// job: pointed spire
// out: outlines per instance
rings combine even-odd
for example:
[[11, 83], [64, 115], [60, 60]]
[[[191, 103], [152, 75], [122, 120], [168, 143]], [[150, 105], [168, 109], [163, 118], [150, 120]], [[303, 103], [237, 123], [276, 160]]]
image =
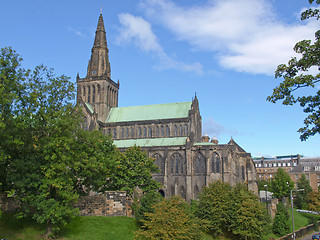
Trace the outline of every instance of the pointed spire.
[[110, 79], [111, 77], [111, 72], [108, 53], [109, 51], [107, 45], [106, 35], [104, 23], [102, 13], [100, 13], [100, 14], [96, 31], [95, 35], [94, 44], [92, 50], [91, 58], [89, 61], [88, 66], [87, 77], [96, 76], [101, 76], [106, 74]]

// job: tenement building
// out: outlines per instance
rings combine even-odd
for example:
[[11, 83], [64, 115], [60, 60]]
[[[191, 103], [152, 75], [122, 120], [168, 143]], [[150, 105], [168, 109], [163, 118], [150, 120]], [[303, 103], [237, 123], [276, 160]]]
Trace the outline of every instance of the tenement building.
[[127, 107], [118, 107], [119, 80], [117, 83], [112, 80], [105, 29], [102, 14], [100, 14], [91, 55], [88, 65], [86, 77], [81, 78], [77, 74], [77, 102], [82, 108], [84, 116], [83, 127], [88, 130], [98, 129], [111, 136], [116, 146], [122, 151], [129, 147], [136, 145], [146, 151], [149, 157], [154, 158], [156, 163], [160, 170], [158, 173], [154, 174], [154, 178], [164, 186], [159, 191], [165, 196], [180, 195], [187, 200], [195, 199], [203, 186], [207, 186], [211, 181], [220, 180], [234, 185], [240, 182], [246, 183], [251, 190], [257, 192], [256, 175], [255, 168], [250, 153], [245, 152], [232, 138], [228, 144], [219, 144], [216, 139], [210, 140], [208, 136], [202, 137], [201, 117], [199, 107], [199, 102], [196, 95], [191, 101], [185, 102]]

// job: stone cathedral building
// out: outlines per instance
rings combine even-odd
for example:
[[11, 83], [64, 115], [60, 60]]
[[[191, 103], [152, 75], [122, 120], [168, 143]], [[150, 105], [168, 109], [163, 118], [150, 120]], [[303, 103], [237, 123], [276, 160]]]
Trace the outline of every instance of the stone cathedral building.
[[84, 128], [88, 130], [98, 129], [112, 136], [115, 145], [121, 150], [135, 145], [139, 146], [148, 153], [148, 156], [154, 158], [156, 163], [160, 170], [153, 177], [163, 185], [159, 192], [165, 196], [180, 195], [188, 201], [196, 198], [202, 187], [215, 180], [220, 180], [234, 184], [241, 182], [245, 182], [251, 190], [257, 192], [256, 171], [250, 153], [245, 152], [232, 138], [228, 144], [219, 144], [215, 138], [211, 142], [208, 136], [201, 137], [201, 118], [198, 100], [196, 96], [190, 102], [185, 102], [126, 107], [118, 107], [119, 82], [114, 82], [111, 78], [111, 73], [105, 29], [102, 14], [100, 14], [90, 59], [88, 65], [86, 77], [80, 78], [77, 74], [77, 103], [82, 107], [84, 116]]

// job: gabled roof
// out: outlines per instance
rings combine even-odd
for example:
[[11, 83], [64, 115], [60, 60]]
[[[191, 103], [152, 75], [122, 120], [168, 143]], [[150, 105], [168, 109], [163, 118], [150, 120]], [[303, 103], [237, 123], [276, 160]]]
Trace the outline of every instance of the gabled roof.
[[187, 118], [189, 113], [191, 109], [192, 102], [182, 102], [178, 103], [160, 104], [138, 106], [126, 107], [112, 108], [106, 121], [108, 123], [138, 121], [154, 120], [163, 119]]
[[135, 139], [115, 140], [113, 141], [117, 148], [125, 148], [134, 146], [134, 145], [142, 147], [162, 146], [178, 146], [185, 145], [186, 143], [187, 137], [176, 137], [174, 138], [163, 138]]

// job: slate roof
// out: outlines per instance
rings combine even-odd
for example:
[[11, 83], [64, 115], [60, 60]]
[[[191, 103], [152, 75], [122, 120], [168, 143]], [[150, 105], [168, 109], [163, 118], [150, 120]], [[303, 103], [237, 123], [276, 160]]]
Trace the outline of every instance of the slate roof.
[[186, 143], [187, 137], [176, 137], [172, 138], [158, 138], [138, 139], [133, 139], [115, 140], [113, 141], [117, 148], [125, 148], [134, 146], [134, 145], [142, 147], [164, 146], [178, 146], [185, 145]]
[[178, 103], [160, 104], [148, 105], [138, 106], [126, 107], [112, 108], [105, 123], [112, 123], [136, 121], [142, 121], [153, 120], [164, 119], [187, 118], [189, 113], [191, 109], [192, 102], [182, 102]]

